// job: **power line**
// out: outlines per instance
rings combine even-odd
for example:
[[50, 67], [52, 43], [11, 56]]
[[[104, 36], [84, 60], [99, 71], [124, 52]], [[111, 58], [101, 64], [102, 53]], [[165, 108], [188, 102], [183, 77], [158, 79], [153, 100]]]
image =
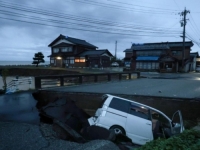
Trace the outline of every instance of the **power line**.
[[174, 11], [178, 11], [180, 10], [176, 10], [161, 8], [155, 7], [151, 7], [139, 5], [129, 3], [121, 2], [113, 0], [106, 0], [109, 1], [121, 4], [129, 5], [130, 7], [130, 5], [144, 8], [149, 8], [159, 10], [163, 10]]
[[[27, 15], [9, 11], [0, 10], [1, 14], [10, 15], [13, 17], [13, 16], [22, 17], [24, 18], [37, 20], [49, 22], [54, 23], [56, 23], [68, 25], [78, 25], [80, 26], [94, 28], [99, 29], [110, 30], [123, 31], [128, 32], [128, 31], [137, 33], [138, 32], [158, 33], [163, 33], [162, 31], [164, 30], [152, 30], [154, 29], [150, 30], [144, 29], [140, 30], [133, 28], [131, 30], [127, 30], [127, 28], [118, 28], [114, 27], [112, 28], [108, 28], [97, 26], [84, 24], [78, 23], [68, 22], [61, 20], [49, 19], [33, 16]], [[178, 33], [176, 34], [180, 33], [176, 31], [177, 32], [169, 32], [169, 34]]]
[[193, 24], [190, 23], [188, 24], [190, 28], [197, 36], [198, 37], [200, 36], [198, 34], [195, 30]]
[[[3, 10], [0, 10], [2, 12], [1, 14], [7, 15], [11, 17], [12, 18], [2, 17], [0, 18], [10, 20], [21, 22], [30, 23], [40, 25], [55, 27], [61, 28], [65, 28], [78, 30], [94, 32], [105, 33], [136, 36], [147, 36], [164, 37], [177, 36], [179, 33], [176, 31], [172, 31], [167, 33], [163, 33], [163, 29], [159, 28], [151, 29], [153, 28], [145, 27], [138, 27], [140, 26], [135, 27], [131, 27], [131, 25], [112, 23], [113, 22], [95, 21], [90, 20], [92, 19], [84, 18], [84, 19], [77, 16], [76, 17], [72, 17], [65, 14], [48, 11], [47, 11], [40, 9], [31, 8], [27, 6], [22, 6], [16, 5], [9, 3], [2, 2], [1, 1], [0, 6], [1, 7], [8, 9], [12, 9], [12, 10], [25, 12], [24, 14], [20, 14], [20, 13]], [[43, 15], [49, 17], [55, 17], [58, 19], [62, 19], [62, 20], [49, 19], [35, 16], [27, 15], [26, 14], [31, 13], [38, 15]], [[76, 21], [83, 22], [87, 23], [87, 24], [73, 22], [69, 22], [63, 21], [63, 19], [72, 19], [70, 20]], [[59, 24], [70, 25], [77, 25], [78, 27], [74, 26], [72, 27], [62, 26]], [[113, 28], [101, 27], [101, 25], [105, 26], [112, 25]], [[90, 24], [88, 25], [88, 21], [90, 21], [90, 23], [94, 23], [96, 25], [92, 25]], [[18, 19], [13, 18], [15, 16], [20, 17], [22, 18]], [[31, 19], [31, 21], [27, 20], [21, 20], [24, 19]], [[129, 28], [132, 30], [127, 30], [127, 28]], [[38, 20], [39, 22], [34, 22]], [[54, 23], [52, 24], [47, 24], [49, 23]]]
[[[29, 23], [38, 25], [42, 25], [47, 26], [61, 28], [72, 29], [84, 31], [95, 32], [102, 33], [117, 34], [122, 35], [133, 36], [137, 36], [135, 37], [140, 36], [152, 36], [152, 35], [146, 35], [148, 34], [144, 35], [146, 34], [140, 35], [139, 35], [124, 33], [113, 32], [103, 31], [93, 30], [85, 29], [70, 27], [66, 27], [57, 25], [53, 25], [42, 23], [35, 22], [31, 21], [26, 21], [18, 19], [14, 19], [2, 17], [0, 17], [2, 19], [10, 20], [15, 21]], [[156, 36], [157, 35], [153, 35], [153, 36], [159, 37], [163, 37], [159, 35]]]
[[93, 5], [98, 6], [109, 8], [120, 10], [129, 11], [139, 12], [143, 13], [158, 14], [165, 14], [174, 13], [178, 13], [176, 12], [162, 11], [148, 10], [140, 9], [136, 9], [132, 7], [124, 7], [117, 5], [111, 5], [104, 3], [91, 1], [89, 0], [85, 1], [77, 0], [72, 0], [72, 1], [81, 3]]
[[119, 23], [121, 24], [114, 22], [107, 22], [103, 20], [96, 20], [94, 19], [81, 17], [72, 15], [64, 14], [56, 12], [47, 11], [39, 9], [31, 8], [26, 6], [22, 7], [20, 7], [16, 5], [12, 4], [14, 5], [9, 5], [1, 4], [0, 7], [8, 8], [10, 9], [32, 13], [43, 15], [54, 17], [68, 19], [90, 23], [94, 23], [100, 25], [98, 24], [105, 25], [114, 25], [120, 27], [132, 28], [133, 26], [137, 27], [137, 26], [141, 28], [141, 27], [146, 28], [153, 28], [151, 27], [143, 26], [141, 25], [127, 24], [123, 24]]
[[180, 9], [180, 8], [177, 3], [176, 0], [174, 0], [175, 3], [178, 8]]
[[188, 39], [192, 40], [195, 44], [197, 44], [200, 49], [200, 43], [193, 39], [195, 38], [191, 37], [187, 32], [186, 34]]
[[194, 25], [195, 25], [198, 32], [199, 34], [200, 32], [200, 31], [193, 18], [191, 14], [190, 13], [191, 18], [194, 23]]
[[[0, 10], [1, 13], [2, 11], [2, 14], [8, 15], [12, 15], [12, 17], [14, 16], [21, 17], [29, 19], [37, 20], [42, 21], [53, 23], [57, 23], [67, 25], [77, 25], [82, 27], [86, 27], [104, 30], [110, 30], [110, 31], [112, 30], [124, 32], [131, 32], [138, 33], [142, 32], [147, 33], [162, 33], [164, 32], [157, 30], [159, 31], [155, 30], [135, 30], [137, 29], [127, 30], [126, 28], [124, 29], [112, 28], [108, 28], [96, 26], [83, 24], [77, 23], [67, 22], [59, 20], [49, 19], [39, 17], [31, 16], [26, 15], [17, 13], [13, 14], [13, 12], [5, 11], [7, 12]], [[169, 34], [178, 34], [178, 32], [169, 32]]]

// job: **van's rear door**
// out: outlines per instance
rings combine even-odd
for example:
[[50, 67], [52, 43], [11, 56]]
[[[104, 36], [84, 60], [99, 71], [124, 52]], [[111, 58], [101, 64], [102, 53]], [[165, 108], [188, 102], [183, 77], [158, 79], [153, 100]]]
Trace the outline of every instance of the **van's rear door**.
[[184, 129], [182, 115], [180, 110], [179, 110], [175, 112], [172, 117], [172, 134], [177, 134], [182, 133]]
[[153, 140], [152, 125], [152, 123], [150, 115], [150, 110], [144, 107], [136, 105], [133, 104], [135, 103], [131, 103], [130, 110], [130, 111], [127, 117], [126, 128], [126, 130], [127, 136], [131, 137], [132, 141], [137, 144], [143, 145], [147, 142]]

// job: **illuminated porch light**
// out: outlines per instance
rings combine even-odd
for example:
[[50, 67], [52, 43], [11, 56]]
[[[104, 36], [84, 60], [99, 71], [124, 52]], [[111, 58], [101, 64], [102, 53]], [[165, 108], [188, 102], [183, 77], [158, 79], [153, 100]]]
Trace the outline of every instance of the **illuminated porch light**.
[[57, 59], [63, 59], [61, 57], [57, 57]]

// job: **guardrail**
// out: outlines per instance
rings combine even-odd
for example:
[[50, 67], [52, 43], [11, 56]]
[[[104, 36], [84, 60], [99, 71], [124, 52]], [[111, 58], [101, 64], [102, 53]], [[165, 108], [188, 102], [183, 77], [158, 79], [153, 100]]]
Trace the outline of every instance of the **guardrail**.
[[30, 77], [26, 78], [21, 78], [17, 79], [19, 78], [14, 79], [7, 84], [6, 94], [7, 93], [12, 93], [17, 91], [20, 90], [19, 87], [20, 85], [24, 85], [27, 84], [25, 85], [29, 84], [29, 89], [32, 87], [30, 87], [32, 82], [32, 78]]
[[[67, 75], [61, 75], [43, 76], [36, 76], [35, 79], [35, 89], [39, 89], [47, 87], [58, 86], [67, 86], [77, 84], [90, 83], [94, 83], [104, 81], [120, 80], [125, 79], [131, 79], [131, 75], [133, 74], [137, 74], [137, 78], [141, 77], [140, 76], [140, 72], [121, 72], [117, 73], [107, 73], [89, 74], [85, 74]], [[124, 76], [125, 75], [127, 76]]]

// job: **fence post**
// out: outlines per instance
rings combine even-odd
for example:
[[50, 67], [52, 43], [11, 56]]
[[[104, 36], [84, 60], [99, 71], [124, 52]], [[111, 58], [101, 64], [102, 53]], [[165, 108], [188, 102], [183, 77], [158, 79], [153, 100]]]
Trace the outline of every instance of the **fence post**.
[[112, 75], [108, 74], [108, 81], [111, 81], [111, 76]]
[[35, 77], [35, 89], [40, 89], [41, 87], [41, 78], [39, 77]]
[[80, 75], [79, 78], [79, 83], [82, 84], [82, 75]]
[[131, 73], [127, 74], [129, 75], [129, 79], [131, 79]]
[[120, 72], [119, 74], [119, 80], [123, 79], [122, 78], [122, 74]]
[[137, 78], [140, 78], [140, 72], [137, 72]]
[[60, 77], [60, 86], [64, 86], [64, 78], [62, 77]]
[[94, 82], [98, 82], [98, 75], [94, 75]]

